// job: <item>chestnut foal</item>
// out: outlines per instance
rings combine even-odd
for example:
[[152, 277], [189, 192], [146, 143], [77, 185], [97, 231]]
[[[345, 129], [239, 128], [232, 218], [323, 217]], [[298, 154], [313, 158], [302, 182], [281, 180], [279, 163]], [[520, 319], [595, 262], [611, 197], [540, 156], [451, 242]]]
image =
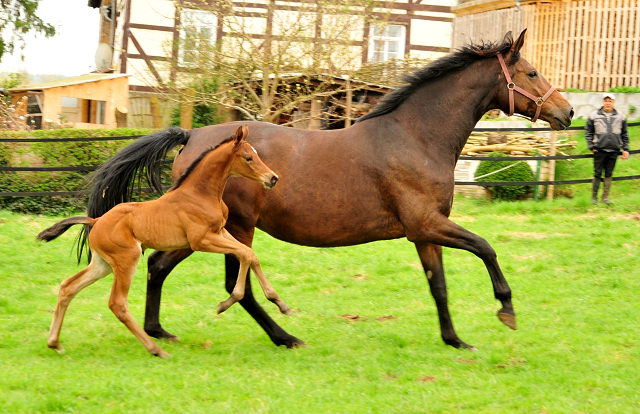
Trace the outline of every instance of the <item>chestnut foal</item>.
[[128, 293], [141, 253], [145, 247], [161, 251], [189, 248], [195, 251], [211, 252], [235, 255], [241, 263], [237, 282], [230, 297], [218, 305], [218, 314], [243, 298], [248, 269], [253, 270], [267, 298], [278, 306], [282, 313], [291, 314], [290, 309], [277, 294], [265, 276], [252, 249], [239, 242], [224, 228], [228, 215], [228, 209], [221, 198], [228, 178], [232, 176], [243, 176], [261, 184], [266, 188], [273, 188], [279, 177], [263, 163], [255, 150], [245, 139], [248, 133], [248, 125], [237, 129], [236, 134], [196, 159], [169, 191], [157, 200], [138, 203], [127, 203], [119, 204], [99, 218], [77, 217], [68, 218], [41, 232], [37, 237], [41, 240], [51, 241], [75, 224], [84, 224], [92, 227], [89, 236], [89, 245], [92, 255], [91, 263], [83, 270], [62, 282], [47, 345], [58, 352], [65, 352], [59, 341], [59, 336], [65, 312], [71, 301], [79, 291], [113, 271], [114, 281], [109, 302], [110, 309], [142, 343], [150, 353], [162, 357], [170, 356], [156, 344], [134, 320], [128, 309]]

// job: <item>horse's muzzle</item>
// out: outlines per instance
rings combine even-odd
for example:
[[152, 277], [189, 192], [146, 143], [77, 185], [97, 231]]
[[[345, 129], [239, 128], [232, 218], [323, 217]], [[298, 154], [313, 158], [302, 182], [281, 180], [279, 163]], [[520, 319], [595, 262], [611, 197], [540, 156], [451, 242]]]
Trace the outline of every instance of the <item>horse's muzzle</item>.
[[271, 189], [272, 188], [275, 186], [279, 178], [278, 177], [275, 173], [272, 173], [270, 177], [265, 180], [264, 184], [265, 188]]

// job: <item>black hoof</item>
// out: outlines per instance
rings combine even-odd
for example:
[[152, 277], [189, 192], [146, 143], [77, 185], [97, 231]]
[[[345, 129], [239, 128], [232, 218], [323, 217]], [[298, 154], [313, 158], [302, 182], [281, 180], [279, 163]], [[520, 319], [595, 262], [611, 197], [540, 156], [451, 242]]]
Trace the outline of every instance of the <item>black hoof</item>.
[[145, 329], [145, 332], [150, 336], [159, 339], [164, 339], [173, 342], [179, 342], [177, 336], [173, 335], [161, 328], [157, 329]]
[[477, 351], [477, 348], [462, 341], [458, 339], [457, 338], [452, 340], [450, 339], [444, 339], [443, 337], [443, 340], [446, 344], [458, 349], [467, 349], [471, 351]]
[[280, 346], [284, 345], [285, 346], [290, 349], [293, 348], [302, 347], [306, 347], [306, 343], [303, 341], [293, 336], [289, 335], [288, 337], [282, 338], [272, 339], [275, 345]]

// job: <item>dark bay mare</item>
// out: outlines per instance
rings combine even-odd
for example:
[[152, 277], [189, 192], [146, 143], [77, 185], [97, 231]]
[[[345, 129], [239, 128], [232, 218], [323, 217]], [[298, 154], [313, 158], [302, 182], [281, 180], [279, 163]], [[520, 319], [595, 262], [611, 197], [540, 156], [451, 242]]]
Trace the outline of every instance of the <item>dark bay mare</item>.
[[[444, 342], [455, 347], [471, 347], [457, 336], [450, 317], [442, 258], [442, 246], [467, 250], [482, 259], [490, 275], [495, 297], [502, 303], [497, 315], [503, 323], [515, 330], [516, 324], [510, 289], [498, 265], [496, 253], [487, 241], [450, 221], [454, 187], [454, 168], [469, 135], [484, 113], [493, 108], [546, 120], [555, 129], [563, 129], [570, 125], [573, 112], [571, 105], [519, 54], [525, 38], [523, 31], [515, 42], [509, 32], [500, 42], [467, 46], [431, 63], [406, 78], [407, 84], [386, 96], [373, 110], [352, 126], [343, 130], [316, 131], [282, 127], [266, 123], [250, 123], [251, 135], [248, 140], [280, 177], [277, 188], [269, 192], [249, 180], [229, 179], [223, 197], [230, 210], [226, 228], [239, 241], [251, 247], [256, 227], [278, 239], [301, 245], [318, 247], [347, 246], [381, 240], [405, 237], [415, 245], [435, 301]], [[104, 164], [94, 175], [94, 185], [88, 208], [90, 217], [99, 217], [116, 204], [129, 199], [135, 176], [146, 175], [155, 187], [159, 187], [159, 163], [171, 148], [185, 145], [173, 163], [173, 178], [177, 178], [204, 151], [232, 134], [239, 124], [229, 123], [186, 131], [173, 128], [143, 138], [130, 145]], [[161, 291], [164, 280], [174, 267], [194, 252], [189, 249], [171, 251], [157, 251], [149, 257], [145, 331], [153, 337], [175, 339], [159, 322]], [[240, 303], [262, 327], [276, 345], [294, 346], [304, 343], [278, 326], [257, 303], [247, 282], [245, 295]], [[226, 288], [230, 291], [235, 286], [239, 265], [234, 257], [226, 255]], [[509, 73], [502, 71], [501, 59]]]

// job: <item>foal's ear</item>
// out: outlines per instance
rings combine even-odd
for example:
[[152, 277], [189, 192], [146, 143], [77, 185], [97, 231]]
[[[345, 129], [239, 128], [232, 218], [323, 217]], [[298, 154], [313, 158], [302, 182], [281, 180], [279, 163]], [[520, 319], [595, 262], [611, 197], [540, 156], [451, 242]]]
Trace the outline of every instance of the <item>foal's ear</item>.
[[239, 127], [236, 132], [234, 138], [234, 144], [237, 145], [241, 142], [244, 137], [243, 134], [243, 128], [241, 127]]
[[248, 125], [246, 124], [243, 126], [239, 127], [235, 134], [234, 139], [234, 144], [237, 145], [242, 141], [246, 139], [248, 135]]
[[525, 28], [520, 34], [518, 38], [512, 45], [510, 49], [510, 51], [513, 55], [513, 53], [518, 53], [522, 47], [523, 46], [526, 33], [527, 29]]

